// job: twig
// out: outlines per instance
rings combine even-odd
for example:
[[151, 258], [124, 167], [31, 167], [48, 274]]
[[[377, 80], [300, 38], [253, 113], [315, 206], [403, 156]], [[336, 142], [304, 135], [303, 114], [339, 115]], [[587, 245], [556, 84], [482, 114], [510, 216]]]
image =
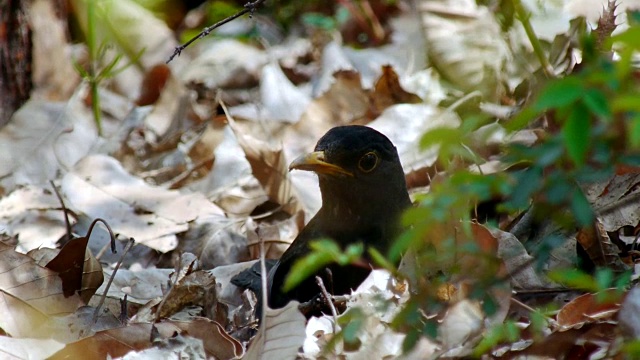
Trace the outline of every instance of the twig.
[[103, 294], [102, 295], [99, 303], [96, 307], [93, 317], [92, 322], [94, 324], [96, 323], [101, 309], [104, 303], [109, 289], [115, 277], [115, 275], [124, 260], [126, 255], [135, 242], [134, 238], [130, 238], [122, 253], [121, 257], [117, 263], [115, 268], [111, 275]]
[[61, 205], [62, 210], [64, 215], [65, 224], [67, 233], [67, 239], [72, 239], [73, 235], [72, 234], [72, 230], [68, 217], [68, 210], [65, 205], [63, 200], [58, 190], [53, 181], [54, 180], [50, 180], [50, 184], [52, 187], [56, 196], [58, 199]]
[[320, 276], [316, 276], [316, 282], [318, 285], [321, 291], [327, 305], [331, 310], [333, 317], [333, 330], [334, 334], [337, 333], [337, 312], [333, 303], [331, 295], [328, 292], [325, 287], [322, 279]]
[[215, 29], [245, 14], [249, 13], [251, 17], [255, 11], [265, 0], [255, 0], [255, 1], [246, 3], [241, 11], [218, 22], [211, 26], [205, 28], [197, 35], [188, 41], [184, 44], [179, 46], [174, 49], [174, 52], [166, 62], [167, 64], [172, 61], [174, 57], [179, 56], [183, 50], [197, 40], [204, 37], [208, 35]]

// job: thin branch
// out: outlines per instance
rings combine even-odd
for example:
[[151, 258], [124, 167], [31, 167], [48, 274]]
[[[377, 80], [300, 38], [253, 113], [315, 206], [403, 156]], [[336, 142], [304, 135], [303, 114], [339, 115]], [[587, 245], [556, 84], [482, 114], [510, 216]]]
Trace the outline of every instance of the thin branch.
[[246, 3], [241, 11], [218, 22], [211, 26], [205, 28], [197, 35], [188, 41], [184, 44], [179, 46], [174, 49], [174, 52], [166, 62], [167, 64], [172, 61], [175, 57], [180, 55], [182, 51], [194, 42], [208, 35], [215, 29], [229, 22], [230, 22], [243, 15], [249, 13], [251, 17], [255, 11], [260, 5], [267, 0], [255, 0], [255, 1]]

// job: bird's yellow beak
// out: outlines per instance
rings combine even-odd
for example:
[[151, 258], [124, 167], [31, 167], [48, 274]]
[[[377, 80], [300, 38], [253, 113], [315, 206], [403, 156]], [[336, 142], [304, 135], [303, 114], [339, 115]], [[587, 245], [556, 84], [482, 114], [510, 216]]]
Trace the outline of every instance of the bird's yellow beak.
[[337, 175], [344, 175], [353, 177], [353, 173], [341, 167], [325, 161], [325, 155], [323, 151], [318, 151], [303, 155], [295, 159], [289, 166], [289, 171], [294, 169], [312, 171], [320, 174]]

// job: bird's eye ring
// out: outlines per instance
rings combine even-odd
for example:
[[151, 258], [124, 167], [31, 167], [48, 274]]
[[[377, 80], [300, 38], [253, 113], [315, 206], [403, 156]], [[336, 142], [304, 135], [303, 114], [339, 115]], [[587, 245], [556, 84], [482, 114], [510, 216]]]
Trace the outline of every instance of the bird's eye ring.
[[361, 158], [358, 163], [358, 165], [359, 169], [363, 172], [368, 173], [374, 170], [378, 164], [379, 160], [378, 155], [374, 152], [369, 152], [364, 155]]

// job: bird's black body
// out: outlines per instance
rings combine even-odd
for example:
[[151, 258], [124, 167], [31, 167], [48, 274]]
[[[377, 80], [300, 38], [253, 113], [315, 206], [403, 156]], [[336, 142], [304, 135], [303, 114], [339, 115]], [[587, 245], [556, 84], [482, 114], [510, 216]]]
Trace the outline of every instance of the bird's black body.
[[[305, 302], [314, 298], [320, 291], [313, 276], [288, 292], [283, 292], [282, 286], [294, 262], [310, 253], [309, 242], [321, 238], [333, 239], [344, 248], [349, 244], [360, 243], [386, 253], [400, 229], [399, 219], [403, 211], [411, 205], [404, 176], [395, 146], [383, 134], [364, 126], [343, 126], [332, 129], [319, 140], [313, 153], [294, 161], [290, 169], [312, 170], [318, 174], [323, 206], [300, 233], [280, 259], [269, 271], [269, 305], [273, 308], [283, 307], [291, 300]], [[324, 271], [320, 272], [329, 291], [335, 294], [347, 294], [364, 280], [371, 269], [365, 266], [352, 266], [342, 267], [332, 264], [329, 268], [333, 275], [330, 280]], [[233, 283], [251, 288], [246, 280], [239, 277]]]

